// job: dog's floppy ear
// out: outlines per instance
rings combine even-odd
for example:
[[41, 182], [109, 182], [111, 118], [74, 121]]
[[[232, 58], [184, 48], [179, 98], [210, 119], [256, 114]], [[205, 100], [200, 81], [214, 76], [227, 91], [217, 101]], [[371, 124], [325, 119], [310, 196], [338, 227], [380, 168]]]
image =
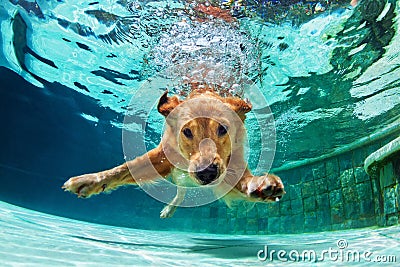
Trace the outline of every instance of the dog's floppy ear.
[[245, 114], [250, 111], [251, 111], [252, 107], [252, 105], [247, 99], [246, 101], [236, 97], [230, 97], [225, 99], [225, 102], [229, 105], [232, 110], [236, 112], [241, 119], [242, 120], [244, 120], [246, 118]]
[[180, 104], [180, 101], [177, 96], [169, 97], [167, 96], [168, 92], [168, 90], [166, 90], [159, 100], [158, 106], [157, 106], [159, 113], [160, 113], [165, 116], [165, 117], [169, 115], [169, 114], [174, 108]]

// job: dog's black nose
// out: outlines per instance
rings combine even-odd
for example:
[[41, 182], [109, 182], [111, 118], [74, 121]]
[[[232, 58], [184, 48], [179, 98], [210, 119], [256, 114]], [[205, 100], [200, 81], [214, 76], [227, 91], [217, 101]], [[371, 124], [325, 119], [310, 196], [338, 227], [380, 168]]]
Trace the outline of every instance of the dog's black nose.
[[204, 169], [197, 172], [196, 171], [196, 176], [202, 183], [204, 185], [208, 184], [212, 182], [217, 178], [218, 174], [218, 165], [214, 164], [210, 164], [209, 166]]

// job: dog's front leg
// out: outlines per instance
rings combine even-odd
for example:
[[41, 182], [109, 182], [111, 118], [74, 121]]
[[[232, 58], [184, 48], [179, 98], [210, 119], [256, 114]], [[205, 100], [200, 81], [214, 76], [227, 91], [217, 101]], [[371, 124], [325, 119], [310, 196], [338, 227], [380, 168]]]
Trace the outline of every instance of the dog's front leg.
[[113, 190], [120, 186], [125, 185], [134, 184], [151, 181], [161, 177], [167, 176], [171, 171], [172, 165], [166, 158], [161, 146], [160, 146], [131, 161], [125, 163], [112, 169], [96, 173], [86, 174], [71, 178], [65, 182], [62, 188], [76, 194], [80, 197], [86, 198], [99, 193]]
[[244, 174], [237, 184], [236, 187], [239, 191], [243, 193], [248, 197], [262, 201], [277, 201], [286, 193], [284, 190], [284, 186], [281, 180], [278, 176], [272, 174], [268, 174], [261, 176], [253, 176], [247, 168]]
[[164, 207], [160, 214], [160, 218], [168, 218], [172, 217], [175, 212], [177, 208], [182, 202], [184, 199], [186, 191], [186, 189], [187, 188], [178, 186], [177, 189], [177, 193], [173, 200], [168, 205]]

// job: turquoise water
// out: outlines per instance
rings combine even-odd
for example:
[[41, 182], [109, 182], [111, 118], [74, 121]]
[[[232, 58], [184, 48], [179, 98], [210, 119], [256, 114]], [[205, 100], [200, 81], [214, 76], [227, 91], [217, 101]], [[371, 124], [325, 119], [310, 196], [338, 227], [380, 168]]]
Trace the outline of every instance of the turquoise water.
[[[386, 266], [395, 266], [392, 255], [399, 262], [399, 227], [381, 228], [289, 235], [265, 235], [267, 217], [257, 221], [243, 231], [244, 215], [250, 219], [275, 209], [259, 205], [255, 211], [245, 206], [231, 210], [216, 204], [195, 208], [178, 209], [174, 218], [165, 221], [158, 217], [163, 204], [146, 195], [140, 188], [131, 187], [119, 189], [111, 194], [83, 200], [62, 191], [61, 186], [68, 177], [101, 170], [121, 164], [127, 157], [122, 144], [122, 129], [133, 135], [127, 144], [130, 156], [137, 156], [143, 139], [147, 148], [158, 144], [162, 131], [163, 117], [153, 112], [148, 118], [140, 107], [153, 103], [166, 88], [178, 93], [186, 91], [181, 81], [198, 76], [195, 72], [203, 62], [214, 74], [203, 78], [210, 83], [222, 80], [238, 94], [247, 93], [242, 81], [249, 81], [262, 93], [265, 102], [249, 97], [255, 107], [245, 123], [249, 131], [250, 167], [260, 172], [278, 170], [351, 149], [370, 137], [398, 129], [400, 124], [400, 60], [399, 1], [387, 0], [335, 1], [210, 1], [213, 6], [224, 6], [237, 21], [230, 23], [206, 17], [194, 8], [197, 3], [186, 1], [98, 1], [2, 0], [0, 4], [0, 119], [2, 127], [0, 134], [0, 265], [75, 266], [108, 265], [165, 266], [273, 266], [277, 263], [297, 265], [310, 265], [302, 259], [295, 263], [277, 259], [260, 261], [256, 254], [268, 245], [271, 250], [314, 250], [319, 253], [330, 248], [343, 251], [372, 252], [374, 256], [385, 256]], [[360, 262], [326, 259], [312, 264], [316, 266], [360, 264], [374, 265], [364, 260]], [[273, 144], [262, 144], [260, 123], [275, 128], [269, 137]], [[237, 233], [232, 235], [215, 235], [211, 226]], [[348, 248], [341, 250], [338, 246], [338, 240], [347, 241]], [[264, 162], [258, 157], [267, 150], [271, 156]], [[145, 90], [149, 83], [154, 85], [154, 91]], [[284, 182], [289, 187], [293, 180]]]

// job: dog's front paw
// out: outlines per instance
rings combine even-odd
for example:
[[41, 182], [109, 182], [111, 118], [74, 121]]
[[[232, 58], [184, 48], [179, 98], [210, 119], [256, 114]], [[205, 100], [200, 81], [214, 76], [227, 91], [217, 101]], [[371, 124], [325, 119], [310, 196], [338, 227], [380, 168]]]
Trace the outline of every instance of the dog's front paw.
[[101, 179], [99, 179], [98, 174], [85, 174], [87, 175], [83, 175], [71, 178], [67, 181], [66, 181], [62, 187], [64, 190], [69, 191], [73, 193], [78, 195], [78, 197], [86, 198], [96, 194], [98, 194], [102, 192], [106, 189], [107, 185], [108, 184], [102, 183], [101, 184]]
[[160, 213], [160, 218], [171, 218], [175, 212], [177, 208], [177, 207], [172, 205], [168, 205], [163, 208], [163, 209]]
[[247, 195], [253, 198], [261, 199], [264, 201], [272, 202], [279, 201], [286, 192], [284, 190], [284, 186], [281, 180], [278, 176], [270, 174], [265, 174], [267, 175], [257, 177], [257, 176], [252, 177], [247, 185]]

